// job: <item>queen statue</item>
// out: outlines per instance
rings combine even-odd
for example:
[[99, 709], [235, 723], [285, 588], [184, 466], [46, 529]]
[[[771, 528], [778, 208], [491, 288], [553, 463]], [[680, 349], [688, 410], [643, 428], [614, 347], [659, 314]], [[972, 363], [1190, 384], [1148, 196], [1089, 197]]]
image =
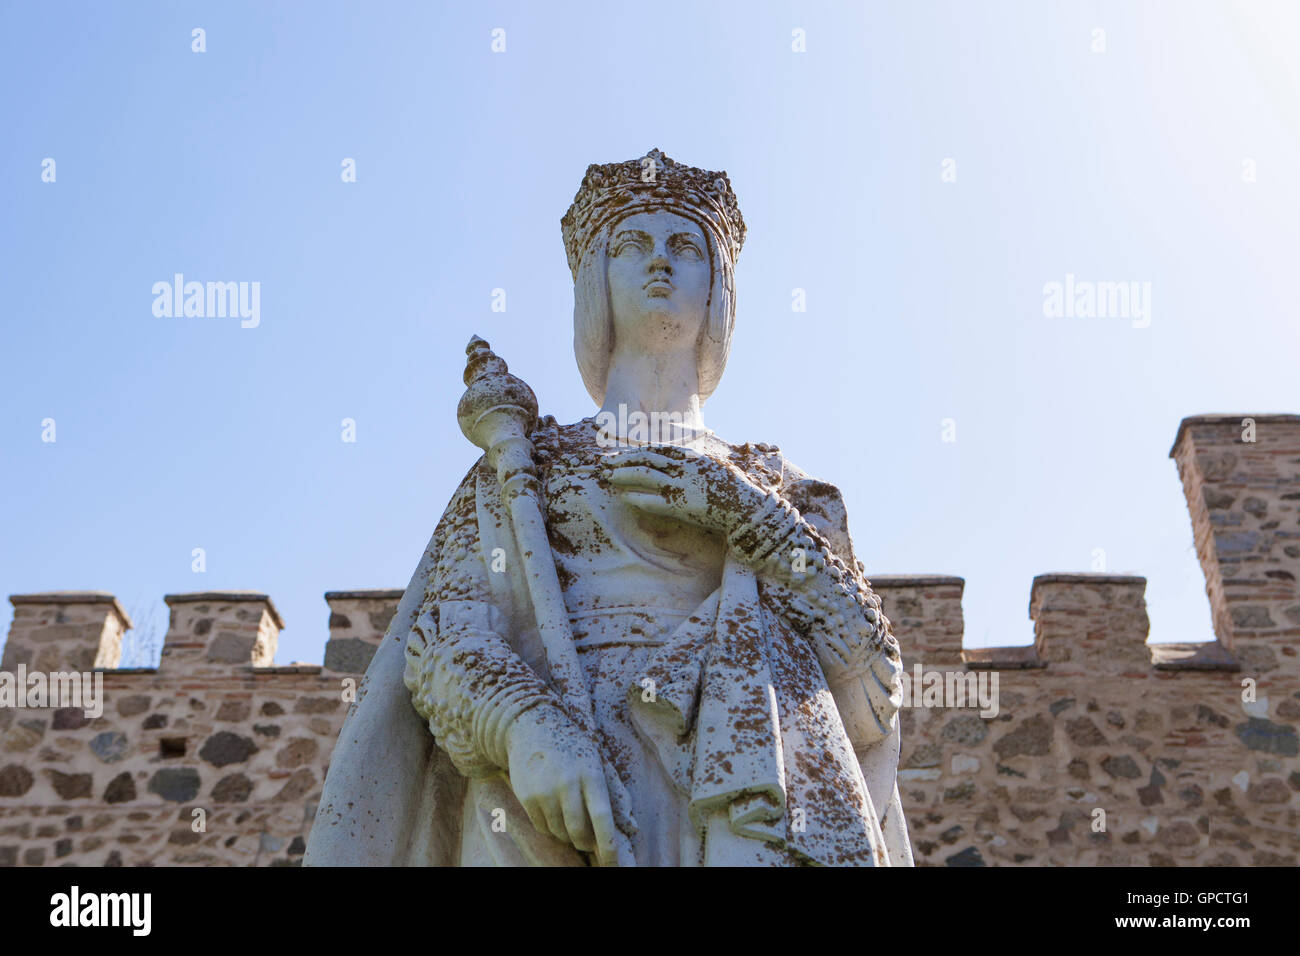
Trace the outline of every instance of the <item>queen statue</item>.
[[853, 550], [840, 491], [805, 474], [770, 444], [728, 444], [704, 426], [701, 407], [723, 375], [735, 322], [734, 267], [747, 231], [727, 174], [685, 166], [655, 150], [633, 161], [590, 166], [561, 227], [575, 287], [574, 344], [578, 367], [597, 411], [568, 426], [537, 414], [536, 398], [481, 338], [471, 339], [458, 418], [462, 431], [485, 452], [457, 487], [421, 559], [340, 733], [306, 851], [307, 865], [657, 865], [661, 866], [912, 865], [911, 850], [897, 785], [901, 659], [898, 644]]

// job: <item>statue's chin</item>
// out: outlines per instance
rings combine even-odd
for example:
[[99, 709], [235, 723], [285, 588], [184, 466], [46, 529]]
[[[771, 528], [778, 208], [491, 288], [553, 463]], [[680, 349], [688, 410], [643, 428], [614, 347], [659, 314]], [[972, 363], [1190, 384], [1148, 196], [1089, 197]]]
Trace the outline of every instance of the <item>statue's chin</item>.
[[705, 316], [685, 314], [664, 300], [648, 300], [645, 308], [636, 310], [625, 319], [616, 318], [614, 323], [616, 338], [621, 342], [627, 342], [639, 351], [669, 351], [682, 346], [695, 343], [703, 326]]

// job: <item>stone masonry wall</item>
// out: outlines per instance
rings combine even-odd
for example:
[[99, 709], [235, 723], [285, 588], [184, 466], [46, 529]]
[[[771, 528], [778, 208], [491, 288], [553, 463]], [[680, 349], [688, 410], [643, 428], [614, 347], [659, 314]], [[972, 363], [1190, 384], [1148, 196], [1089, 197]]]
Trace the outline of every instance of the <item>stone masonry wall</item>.
[[[912, 707], [904, 711], [899, 784], [919, 865], [1296, 865], [1300, 860], [1300, 664], [1300, 588], [1300, 415], [1223, 415], [1184, 419], [1173, 449], [1192, 517], [1195, 541], [1205, 573], [1217, 639], [1207, 644], [1145, 645], [1148, 630], [1142, 578], [1099, 575], [1043, 575], [1035, 580], [1029, 603], [1036, 643], [1026, 647], [966, 649], [959, 673], [999, 677], [999, 711], [983, 717], [973, 708]], [[937, 595], [911, 594], [906, 609], [887, 591], [883, 602], [902, 644], [906, 666], [949, 670], [961, 640], [937, 647], [928, 632], [931, 619], [952, 615]], [[1105, 829], [1094, 826], [1104, 810]]]
[[[908, 679], [928, 673], [997, 682], [997, 713], [981, 714], [978, 706], [938, 706], [919, 692], [903, 711], [899, 783], [918, 865], [1296, 865], [1300, 860], [1300, 588], [1300, 416], [1200, 416], [1182, 422], [1172, 453], [1185, 489], [1217, 634], [1211, 643], [1148, 645], [1143, 577], [1089, 574], [1041, 574], [1029, 592], [1035, 643], [1021, 647], [962, 649], [962, 579], [948, 576], [872, 576], [902, 646]], [[282, 622], [268, 596], [249, 591], [169, 595], [170, 623], [158, 669], [117, 670], [128, 617], [113, 597], [100, 591], [13, 595], [14, 617], [0, 672], [102, 669], [106, 702], [102, 717], [88, 721], [80, 709], [0, 709], [0, 865], [294, 865], [299, 863], [349, 697], [393, 615], [402, 591], [329, 591], [329, 637], [322, 666], [271, 667]]]
[[[999, 677], [998, 714], [981, 716], [977, 708], [905, 708], [899, 782], [918, 864], [961, 865], [1028, 864], [1087, 865], [1294, 865], [1300, 862], [1300, 767], [1295, 726], [1300, 717], [1300, 672], [1293, 666], [1259, 676], [1256, 702], [1243, 703], [1241, 681], [1249, 675], [1230, 660], [1199, 661], [1186, 647], [1145, 646], [1144, 579], [1054, 575], [1037, 579], [1030, 604], [1039, 642], [1031, 648], [967, 650], [965, 673]], [[1104, 829], [1093, 830], [1098, 810], [1104, 811]]]
[[[169, 595], [170, 623], [159, 668], [104, 672], [104, 714], [87, 720], [82, 709], [0, 709], [0, 865], [150, 865], [295, 865], [301, 858], [330, 755], [346, 712], [345, 692], [360, 676], [341, 668], [369, 663], [359, 645], [376, 645], [388, 620], [376, 606], [395, 609], [397, 591], [332, 593], [332, 619], [347, 616], [345, 653], [326, 653], [333, 666], [270, 667], [282, 622], [267, 596], [249, 592]], [[112, 644], [118, 654], [125, 615], [110, 596], [84, 593], [14, 596], [15, 616], [0, 671], [37, 663], [45, 670], [77, 669]], [[110, 667], [118, 660], [108, 651], [103, 658]]]

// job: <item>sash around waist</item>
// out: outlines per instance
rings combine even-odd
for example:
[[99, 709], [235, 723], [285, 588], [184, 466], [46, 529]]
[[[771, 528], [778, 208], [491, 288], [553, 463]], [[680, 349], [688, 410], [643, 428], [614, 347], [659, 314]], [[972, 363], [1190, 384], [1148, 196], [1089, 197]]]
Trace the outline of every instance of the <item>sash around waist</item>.
[[569, 614], [575, 645], [578, 650], [615, 644], [634, 644], [661, 645], [667, 642], [679, 624], [694, 613], [694, 609], [638, 605], [628, 605], [580, 610]]

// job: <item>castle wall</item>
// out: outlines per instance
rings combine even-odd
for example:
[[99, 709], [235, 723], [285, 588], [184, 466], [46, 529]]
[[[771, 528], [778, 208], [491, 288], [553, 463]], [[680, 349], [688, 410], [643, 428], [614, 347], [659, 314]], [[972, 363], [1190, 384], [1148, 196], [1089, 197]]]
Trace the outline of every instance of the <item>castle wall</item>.
[[[355, 686], [368, 659], [361, 647], [377, 645], [400, 591], [331, 593], [331, 621], [344, 649], [326, 655], [335, 666], [269, 666], [282, 623], [269, 597], [249, 592], [169, 595], [170, 623], [158, 669], [104, 672], [104, 713], [88, 720], [81, 708], [0, 709], [0, 864], [49, 865], [294, 865], [301, 859], [330, 756]], [[15, 620], [5, 652], [6, 671], [26, 660], [39, 660], [54, 670], [95, 658], [102, 631], [120, 644], [120, 633], [111, 626], [120, 609], [107, 602], [68, 604], [58, 595], [16, 597]]]
[[[1294, 865], [1300, 862], [1300, 768], [1295, 727], [1300, 718], [1300, 671], [1279, 667], [1260, 680], [1254, 704], [1242, 702], [1244, 670], [1228, 657], [1196, 662], [1181, 648], [1155, 651], [1145, 645], [1144, 580], [1055, 574], [1036, 580], [1031, 605], [1039, 641], [1030, 648], [968, 650], [963, 673], [999, 679], [997, 713], [981, 713], [978, 707], [913, 707], [903, 710], [899, 784], [918, 864], [948, 865]], [[916, 665], [901, 636], [908, 668]]]
[[[1040, 574], [1028, 599], [1035, 642], [1021, 647], [962, 649], [962, 579], [948, 576], [871, 576], [902, 646], [910, 693], [903, 711], [899, 785], [919, 865], [1296, 865], [1300, 860], [1300, 588], [1300, 416], [1256, 415], [1246, 427], [1241, 416], [1202, 416], [1183, 421], [1173, 451], [1188, 503], [1217, 635], [1213, 642], [1150, 646], [1142, 577], [1089, 574]], [[102, 717], [87, 719], [80, 708], [0, 708], [0, 865], [294, 865], [300, 862], [332, 750], [353, 692], [395, 609], [402, 591], [329, 591], [329, 637], [322, 666], [271, 667], [282, 622], [269, 597], [249, 591], [169, 595], [170, 623], [158, 669], [117, 670], [128, 617], [113, 597], [100, 591], [13, 595], [14, 617], [0, 672], [101, 670], [105, 702]], [[996, 713], [976, 700], [927, 695], [928, 673], [955, 690], [997, 688]]]
[[[981, 715], [977, 708], [912, 707], [904, 710], [899, 784], [919, 865], [1296, 865], [1300, 860], [1300, 665], [1300, 588], [1300, 415], [1220, 415], [1185, 419], [1171, 452], [1184, 487], [1215, 626], [1215, 642], [1148, 645], [1143, 578], [1059, 574], [1036, 577], [1029, 600], [1035, 643], [1026, 647], [965, 649], [959, 672], [999, 676], [998, 713]], [[938, 598], [909, 592], [906, 609], [884, 588], [884, 603], [903, 648], [905, 665], [951, 669], [955, 646], [936, 646], [926, 627], [934, 616], [951, 616]]]

